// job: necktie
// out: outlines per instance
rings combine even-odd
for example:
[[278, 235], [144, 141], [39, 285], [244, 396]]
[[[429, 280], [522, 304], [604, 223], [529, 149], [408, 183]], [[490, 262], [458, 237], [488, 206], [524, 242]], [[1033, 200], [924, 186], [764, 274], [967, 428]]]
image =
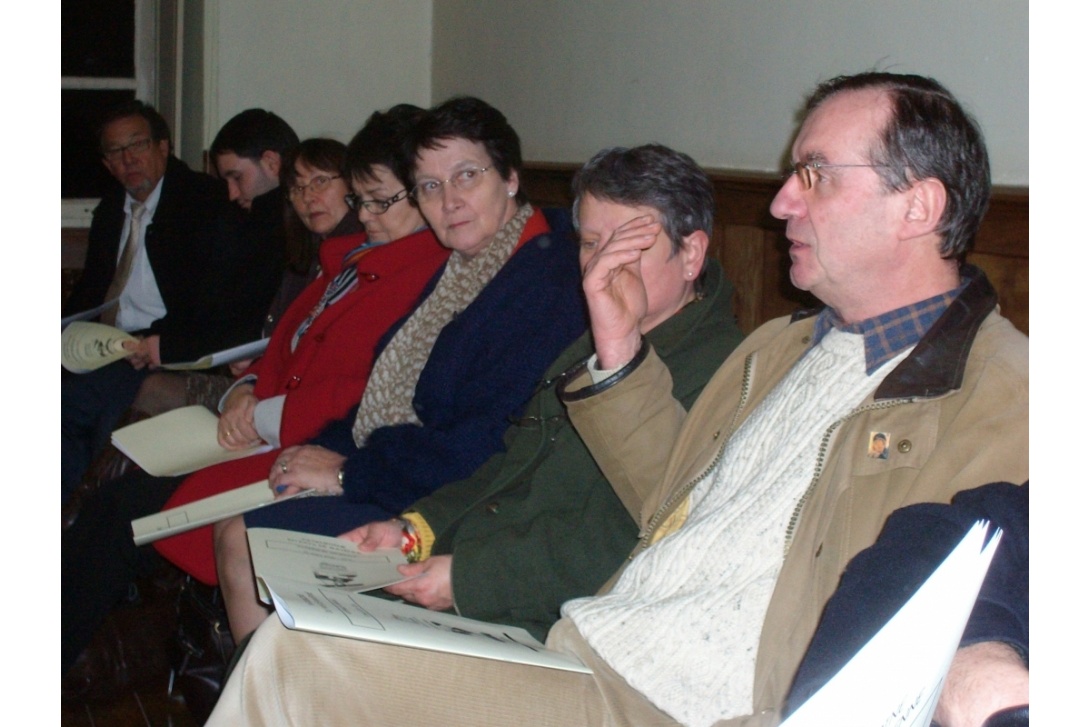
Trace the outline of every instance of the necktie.
[[[119, 259], [114, 275], [106, 294], [105, 299], [107, 301], [118, 299], [123, 291], [132, 271], [132, 267], [140, 241], [140, 224], [145, 211], [144, 204], [134, 203], [131, 208], [130, 215], [131, 221], [128, 239]], [[120, 308], [120, 303], [107, 310], [101, 317], [101, 321], [108, 325], [114, 325]]]

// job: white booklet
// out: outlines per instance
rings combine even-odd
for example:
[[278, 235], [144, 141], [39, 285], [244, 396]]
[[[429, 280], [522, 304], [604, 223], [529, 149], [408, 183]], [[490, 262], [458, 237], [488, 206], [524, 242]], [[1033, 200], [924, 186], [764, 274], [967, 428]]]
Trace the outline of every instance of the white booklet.
[[822, 727], [833, 724], [909, 727], [929, 727], [945, 678], [1002, 533], [998, 531], [985, 545], [987, 522], [978, 522], [914, 595], [866, 645], [823, 687], [782, 723], [782, 727]]
[[303, 490], [294, 494], [276, 496], [269, 487], [268, 479], [254, 483], [133, 520], [131, 526], [134, 542], [138, 547], [157, 540], [213, 523], [263, 507], [296, 498], [315, 494], [314, 490]]
[[247, 531], [259, 592], [264, 600], [273, 604], [282, 623], [288, 628], [322, 634], [585, 673], [591, 671], [572, 655], [550, 650], [523, 629], [484, 622], [393, 601], [362, 595], [362, 592], [405, 580], [395, 569], [405, 559], [397, 549], [360, 553], [354, 544], [346, 540], [273, 529], [252, 528]]
[[[73, 373], [86, 373], [126, 357], [130, 353], [122, 345], [126, 342], [139, 340], [127, 332], [106, 324], [75, 319], [67, 324], [62, 321], [62, 366]], [[267, 348], [270, 339], [265, 338], [206, 355], [194, 361], [163, 364], [160, 368], [167, 370], [203, 370], [245, 359], [255, 358], [263, 354]]]
[[242, 450], [228, 450], [220, 446], [217, 439], [218, 417], [203, 406], [194, 405], [174, 410], [121, 428], [113, 432], [111, 438], [112, 444], [150, 474], [157, 476], [173, 476], [186, 474], [208, 466], [272, 450], [271, 445], [261, 445]]
[[138, 340], [130, 334], [112, 326], [95, 322], [74, 321], [62, 330], [62, 366], [70, 372], [78, 374], [87, 373], [126, 357], [130, 353], [122, 346], [126, 342]]
[[261, 356], [266, 350], [269, 343], [269, 338], [265, 338], [247, 343], [204, 356], [195, 361], [179, 363], [163, 364], [161, 368], [169, 370], [196, 370], [207, 369], [245, 359], [252, 359]]

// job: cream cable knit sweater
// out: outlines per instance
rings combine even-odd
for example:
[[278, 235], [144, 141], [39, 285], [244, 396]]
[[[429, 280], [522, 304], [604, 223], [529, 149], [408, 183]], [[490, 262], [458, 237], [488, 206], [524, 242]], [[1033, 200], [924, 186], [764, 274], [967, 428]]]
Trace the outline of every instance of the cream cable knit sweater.
[[813, 477], [819, 441], [827, 428], [854, 408], [909, 351], [905, 351], [870, 376], [866, 376], [862, 336], [833, 330], [808, 352], [727, 443], [718, 466], [692, 491], [689, 516], [682, 528], [637, 556], [608, 595], [570, 601], [563, 609], [589, 643], [626, 681], [672, 717], [687, 725], [705, 725], [751, 711], [754, 667], [762, 623], [782, 564], [787, 524], [792, 511]]

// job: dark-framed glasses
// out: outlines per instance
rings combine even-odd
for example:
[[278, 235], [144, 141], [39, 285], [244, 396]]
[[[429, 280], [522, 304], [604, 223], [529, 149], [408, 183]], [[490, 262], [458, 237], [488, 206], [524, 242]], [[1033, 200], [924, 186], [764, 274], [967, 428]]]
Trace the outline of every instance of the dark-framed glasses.
[[135, 155], [144, 153], [149, 149], [153, 141], [150, 137], [145, 137], [131, 142], [125, 145], [103, 149], [101, 153], [103, 158], [110, 162], [117, 162], [127, 152]]
[[821, 174], [820, 170], [836, 168], [888, 168], [890, 165], [876, 164], [833, 164], [821, 162], [800, 162], [795, 164], [784, 173], [785, 180], [794, 174], [798, 176], [801, 188], [808, 191], [814, 186], [815, 182], [821, 180]]
[[472, 167], [461, 170], [446, 180], [425, 179], [418, 182], [410, 193], [413, 198], [419, 202], [430, 202], [441, 198], [443, 185], [450, 184], [457, 190], [467, 191], [475, 187], [482, 181], [484, 173], [493, 168], [491, 165], [486, 167]]
[[333, 180], [341, 178], [341, 175], [329, 175], [321, 174], [313, 177], [307, 183], [300, 185], [293, 185], [289, 188], [288, 195], [293, 200], [302, 198], [308, 190], [315, 194], [319, 194], [328, 189]]
[[393, 196], [384, 200], [372, 199], [365, 199], [358, 195], [353, 193], [345, 195], [344, 200], [350, 210], [357, 212], [363, 207], [370, 213], [374, 215], [380, 215], [384, 213], [393, 205], [409, 196], [409, 191], [404, 189]]

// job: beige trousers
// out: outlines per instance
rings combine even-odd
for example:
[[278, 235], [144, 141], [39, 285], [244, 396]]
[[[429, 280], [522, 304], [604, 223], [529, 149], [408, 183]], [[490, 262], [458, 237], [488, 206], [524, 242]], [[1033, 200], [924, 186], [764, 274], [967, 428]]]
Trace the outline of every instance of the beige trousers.
[[577, 654], [595, 673], [590, 675], [288, 630], [273, 614], [255, 633], [227, 684], [207, 726], [289, 725], [498, 726], [524, 725], [570, 727], [581, 725], [677, 725], [629, 686], [588, 647], [570, 622], [562, 621], [550, 632], [549, 646]]

